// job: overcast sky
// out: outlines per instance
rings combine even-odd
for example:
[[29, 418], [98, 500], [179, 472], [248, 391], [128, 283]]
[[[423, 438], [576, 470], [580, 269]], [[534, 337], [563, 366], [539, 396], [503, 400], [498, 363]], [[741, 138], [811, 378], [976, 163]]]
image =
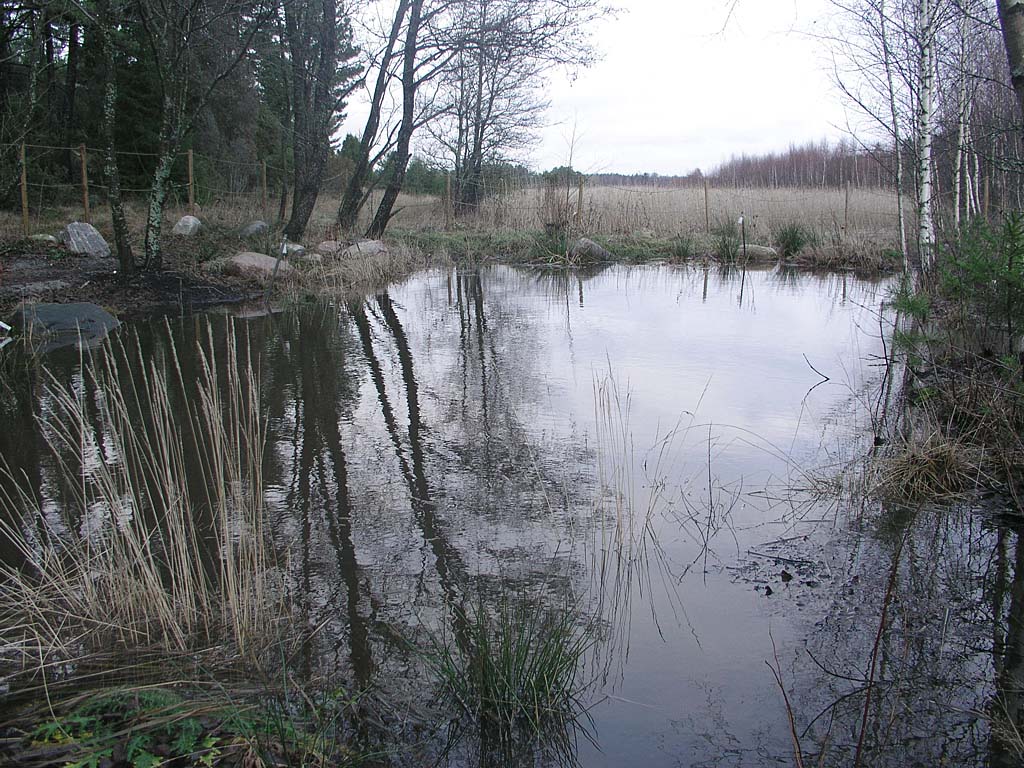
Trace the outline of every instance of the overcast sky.
[[598, 29], [594, 37], [605, 58], [570, 84], [562, 74], [552, 77], [550, 122], [535, 153], [535, 162], [541, 169], [563, 163], [575, 122], [577, 137], [574, 165], [584, 171], [686, 173], [696, 168], [708, 170], [733, 155], [784, 149], [792, 142], [842, 137], [845, 119], [842, 105], [829, 80], [823, 43], [812, 37], [828, 9], [827, 0], [740, 0], [727, 24], [727, 0], [622, 0], [623, 14]]
[[[666, 175], [687, 173], [697, 168], [708, 171], [734, 154], [753, 154], [785, 149], [789, 144], [843, 137], [844, 108], [829, 79], [824, 45], [813, 36], [828, 10], [828, 0], [741, 0], [728, 18], [728, 0], [609, 0], [623, 11], [594, 30], [594, 41], [604, 58], [570, 82], [565, 72], [552, 72], [548, 90], [551, 106], [536, 145], [524, 160], [539, 171], [566, 163], [575, 125], [574, 167], [587, 172], [655, 172]], [[366, 111], [352, 103], [344, 131], [360, 134]]]

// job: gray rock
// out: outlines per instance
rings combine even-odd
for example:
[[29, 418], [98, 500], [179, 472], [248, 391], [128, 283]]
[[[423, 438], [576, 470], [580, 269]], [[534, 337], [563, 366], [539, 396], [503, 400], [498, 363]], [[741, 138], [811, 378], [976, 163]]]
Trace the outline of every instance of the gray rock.
[[[771, 260], [778, 259], [778, 252], [773, 248], [761, 245], [747, 244], [746, 249], [746, 258], [749, 260]], [[738, 254], [739, 258], [744, 258], [744, 250], [741, 244]]]
[[263, 221], [258, 220], [250, 223], [240, 230], [240, 236], [244, 238], [249, 238], [265, 234], [269, 231], [269, 225]]
[[62, 347], [77, 345], [88, 347], [96, 346], [120, 325], [119, 321], [98, 305], [83, 302], [62, 304], [50, 303], [24, 303], [17, 308], [12, 318], [12, 325], [28, 338], [38, 352], [45, 352]]
[[302, 256], [303, 263], [313, 266], [322, 264], [324, 260], [323, 254], [306, 252]]
[[388, 248], [384, 243], [378, 240], [361, 240], [345, 248], [341, 255], [342, 259], [374, 256], [388, 253]]
[[320, 243], [315, 250], [322, 255], [333, 256], [339, 253], [343, 248], [342, 244], [336, 241], [328, 240]]
[[568, 251], [569, 259], [575, 262], [588, 262], [609, 261], [615, 259], [612, 254], [594, 241], [584, 237], [579, 239], [572, 244]]
[[[267, 278], [272, 275], [278, 262], [278, 258], [254, 252], [241, 252], [219, 263], [220, 267], [225, 274], [263, 278]], [[281, 260], [277, 273], [279, 277], [290, 275], [294, 270], [293, 266], [285, 260]]]
[[58, 245], [60, 241], [57, 237], [47, 234], [34, 234], [30, 239], [41, 244], [52, 246]]
[[293, 243], [289, 242], [285, 244], [285, 253], [286, 257], [296, 258], [300, 258], [305, 255], [306, 251], [305, 247], [298, 243]]
[[201, 221], [194, 216], [189, 215], [185, 215], [176, 223], [172, 230], [172, 235], [187, 236], [192, 236], [198, 233], [202, 226]]
[[61, 235], [61, 240], [71, 253], [79, 255], [107, 257], [111, 256], [111, 250], [109, 245], [96, 229], [90, 224], [79, 222], [72, 222], [66, 226]]

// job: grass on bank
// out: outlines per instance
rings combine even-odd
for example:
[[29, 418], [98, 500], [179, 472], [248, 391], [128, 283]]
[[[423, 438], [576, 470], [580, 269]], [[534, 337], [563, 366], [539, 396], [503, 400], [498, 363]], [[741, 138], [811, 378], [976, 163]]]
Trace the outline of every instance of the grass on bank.
[[427, 659], [440, 685], [440, 694], [458, 714], [449, 740], [454, 744], [471, 733], [483, 764], [517, 764], [527, 750], [572, 755], [571, 746], [585, 710], [583, 696], [588, 687], [582, 675], [582, 659], [594, 641], [589, 632], [577, 623], [577, 611], [549, 606], [541, 598], [503, 594], [490, 606], [482, 598], [460, 617], [463, 630], [450, 637], [435, 637]]
[[[736, 258], [740, 233], [722, 240], [719, 224], [744, 216], [748, 244], [775, 247], [787, 261], [803, 266], [871, 271], [899, 267], [898, 259], [891, 258], [895, 235], [895, 196], [875, 190], [853, 190], [848, 201], [842, 190], [766, 189], [712, 189], [705, 209], [704, 190], [640, 187], [585, 187], [582, 210], [573, 189], [570, 211], [554, 222], [542, 188], [505, 189], [487, 198], [475, 214], [454, 219], [436, 196], [400, 195], [388, 237], [428, 256], [478, 260], [489, 259], [557, 263], [564, 261], [566, 234], [571, 241], [582, 234], [593, 239], [623, 262], [682, 261], [697, 257]], [[172, 226], [188, 209], [181, 204], [167, 206], [164, 241], [176, 264], [202, 263], [244, 248], [274, 254], [279, 244], [277, 207], [246, 196], [233, 196], [230, 201], [213, 201], [197, 211], [207, 231], [187, 241], [169, 234]], [[327, 193], [319, 198], [303, 240], [308, 247], [343, 237], [334, 222], [339, 199]], [[55, 234], [68, 222], [82, 217], [77, 205], [52, 206], [33, 211], [32, 231]], [[130, 200], [126, 208], [136, 250], [141, 250], [145, 212], [143, 204]], [[14, 242], [22, 236], [20, 218], [12, 212], [0, 212], [0, 240]], [[259, 218], [272, 226], [271, 235], [243, 243], [236, 235], [240, 227]], [[93, 207], [92, 221], [110, 241], [109, 211], [97, 202]], [[364, 231], [380, 193], [371, 196], [355, 232]]]

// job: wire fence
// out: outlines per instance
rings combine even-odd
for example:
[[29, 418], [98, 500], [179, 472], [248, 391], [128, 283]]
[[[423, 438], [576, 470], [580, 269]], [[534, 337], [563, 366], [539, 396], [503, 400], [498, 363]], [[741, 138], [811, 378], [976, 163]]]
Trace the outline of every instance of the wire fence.
[[[451, 181], [440, 195], [399, 195], [392, 226], [411, 229], [470, 228], [504, 230], [557, 230], [603, 235], [647, 234], [664, 237], [703, 234], [712, 236], [732, 228], [741, 215], [749, 236], [767, 242], [779, 228], [795, 223], [831, 240], [853, 239], [888, 244], [898, 241], [896, 194], [873, 186], [816, 189], [719, 187], [706, 183], [682, 187], [594, 185], [581, 177], [559, 181], [529, 178], [493, 183], [473, 206], [460, 206], [453, 200]], [[280, 164], [257, 158], [223, 158], [190, 150], [174, 155], [165, 211], [169, 217], [190, 213], [232, 224], [254, 219], [279, 220], [286, 214], [291, 171]], [[87, 222], [105, 217], [97, 210], [106, 205], [108, 189], [103, 172], [104, 152], [87, 146], [15, 145], [0, 145], [5, 167], [16, 169], [19, 177], [7, 186], [19, 191], [20, 232], [27, 237], [36, 228], [70, 216]], [[144, 207], [149, 188], [146, 184], [159, 157], [154, 153], [126, 151], [117, 153], [129, 209]], [[337, 236], [336, 215], [347, 173], [328, 171], [307, 234], [309, 238]], [[370, 190], [359, 226], [368, 225], [382, 193]]]

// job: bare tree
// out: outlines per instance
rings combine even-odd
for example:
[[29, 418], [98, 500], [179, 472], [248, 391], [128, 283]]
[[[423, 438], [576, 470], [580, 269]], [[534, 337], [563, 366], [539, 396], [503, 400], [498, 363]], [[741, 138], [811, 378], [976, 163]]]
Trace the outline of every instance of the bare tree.
[[308, 3], [286, 2], [284, 8], [285, 26], [291, 65], [294, 175], [292, 211], [284, 233], [293, 240], [300, 239], [305, 230], [319, 194], [331, 144], [331, 138], [339, 123], [346, 100], [356, 85], [353, 81], [360, 68], [349, 63], [357, 53], [351, 43], [351, 28], [346, 13], [339, 21], [336, 0], [314, 0]]
[[151, 182], [145, 233], [145, 256], [143, 266], [158, 269], [162, 266], [161, 237], [164, 205], [168, 194], [174, 158], [184, 139], [192, 130], [197, 118], [221, 84], [250, 53], [252, 40], [258, 30], [272, 19], [274, 6], [264, 0], [136, 0], [136, 8], [155, 62], [161, 93], [161, 113], [158, 144], [158, 158]]

